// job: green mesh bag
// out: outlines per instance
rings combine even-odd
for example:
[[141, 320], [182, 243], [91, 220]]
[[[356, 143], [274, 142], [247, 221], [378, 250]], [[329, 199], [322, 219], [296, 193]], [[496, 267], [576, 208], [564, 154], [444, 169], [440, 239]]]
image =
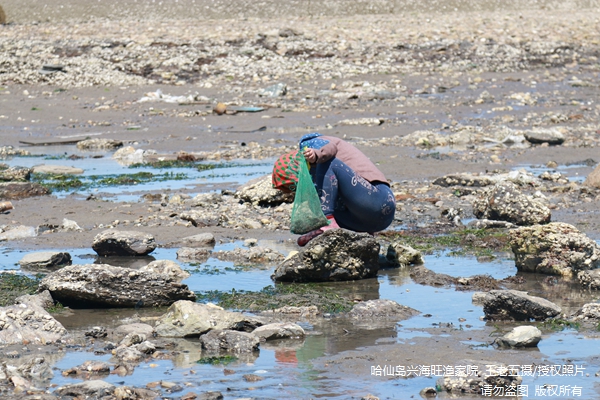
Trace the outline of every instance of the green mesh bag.
[[301, 154], [299, 162], [298, 181], [296, 189], [294, 202], [292, 208], [290, 230], [292, 234], [304, 234], [329, 224], [328, 221], [322, 211], [319, 197], [309, 172], [307, 163]]

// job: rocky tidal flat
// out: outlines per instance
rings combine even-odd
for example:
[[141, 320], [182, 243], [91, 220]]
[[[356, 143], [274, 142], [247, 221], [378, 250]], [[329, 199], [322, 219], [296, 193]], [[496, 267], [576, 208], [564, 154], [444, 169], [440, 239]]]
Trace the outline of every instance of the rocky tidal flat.
[[[129, 2], [72, 0], [56, 3], [0, 0], [0, 309], [0, 396], [17, 399], [406, 398], [507, 397], [520, 392], [521, 397], [551, 396], [550, 383], [566, 398], [597, 398], [597, 362], [600, 214], [600, 105], [596, 99], [600, 84], [600, 5], [593, 1], [553, 2], [399, 2], [232, 2], [181, 0], [177, 2]], [[300, 135], [316, 131], [346, 139], [367, 154], [387, 176], [397, 201], [396, 218], [388, 229], [373, 236], [332, 229], [300, 249], [289, 229], [293, 197], [271, 189], [270, 167], [277, 156], [294, 148]]]

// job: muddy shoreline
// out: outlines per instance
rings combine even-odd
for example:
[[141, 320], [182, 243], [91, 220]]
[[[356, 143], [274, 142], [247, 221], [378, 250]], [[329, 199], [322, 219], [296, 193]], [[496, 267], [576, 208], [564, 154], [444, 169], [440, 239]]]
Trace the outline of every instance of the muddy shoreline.
[[[597, 102], [600, 51], [598, 5], [594, 2], [547, 2], [508, 9], [491, 1], [484, 10], [459, 1], [453, 12], [438, 12], [428, 2], [404, 10], [400, 2], [378, 1], [373, 7], [350, 9], [344, 1], [330, 2], [322, 10], [304, 9], [307, 14], [282, 13], [290, 18], [273, 18], [281, 2], [259, 9], [239, 3], [197, 2], [191, 15], [177, 7], [190, 8], [189, 0], [167, 10], [163, 4], [124, 10], [122, 2], [106, 2], [105, 8], [86, 8], [86, 1], [64, 2], [64, 11], [39, 6], [12, 1], [1, 2], [10, 24], [0, 26], [0, 145], [40, 153], [68, 156], [77, 152], [73, 146], [28, 146], [22, 141], [54, 141], [86, 136], [122, 140], [125, 145], [170, 157], [181, 151], [206, 157], [211, 161], [242, 159], [268, 163], [305, 133], [316, 131], [348, 139], [366, 153], [387, 175], [400, 202], [391, 232], [434, 234], [456, 231], [447, 215], [457, 213], [466, 225], [472, 218], [472, 194], [457, 195], [456, 190], [431, 183], [447, 173], [496, 174], [518, 170], [559, 172], [569, 179], [566, 183], [548, 182], [527, 191], [540, 191], [552, 208], [552, 221], [568, 222], [597, 242], [600, 238], [600, 192], [581, 185], [600, 160], [600, 106]], [[574, 344], [581, 339], [593, 347], [598, 334], [588, 325], [580, 333], [545, 330], [542, 350], [498, 350], [489, 345], [493, 336], [510, 330], [513, 324], [483, 324], [478, 319], [482, 310], [473, 304], [461, 316], [477, 326], [470, 329], [457, 320], [429, 320], [421, 315], [406, 323], [364, 330], [328, 317], [305, 321], [312, 333], [307, 340], [320, 353], [290, 367], [286, 362], [274, 363], [276, 373], [315, 384], [299, 396], [357, 398], [371, 394], [383, 398], [416, 396], [433, 381], [422, 376], [406, 380], [371, 375], [373, 365], [403, 365], [501, 363], [517, 365], [581, 363], [591, 377], [600, 369], [595, 353], [583, 354]], [[0, 226], [60, 225], [65, 217], [78, 223], [83, 232], [57, 232], [0, 243], [7, 255], [52, 249], [90, 249], [94, 237], [108, 227], [151, 233], [162, 250], [173, 250], [182, 237], [210, 231], [220, 244], [239, 244], [248, 239], [277, 245], [284, 255], [295, 248], [295, 236], [288, 233], [275, 210], [258, 207], [223, 208], [233, 217], [219, 226], [199, 227], [179, 223], [177, 206], [142, 199], [143, 195], [192, 196], [211, 191], [234, 192], [238, 186], [224, 179], [222, 183], [193, 183], [181, 190], [130, 191], [141, 200], [116, 203], [102, 188], [59, 197], [54, 195], [14, 200], [14, 209], [0, 215]], [[82, 346], [72, 351], [62, 347], [60, 354], [104, 352], [101, 340], [90, 342], [83, 334], [96, 324], [110, 327], [155, 316], [156, 310], [89, 311], [74, 310], [55, 315]], [[573, 311], [584, 301], [595, 301], [596, 294], [531, 277], [530, 290]], [[162, 343], [177, 367], [190, 375], [200, 354], [197, 342], [182, 340], [176, 344]], [[503, 143], [507, 135], [552, 128], [567, 137], [561, 145]], [[352, 292], [359, 299], [386, 297], [377, 278]], [[212, 112], [216, 103], [264, 108], [261, 112], [217, 115]], [[597, 395], [597, 385], [584, 376], [580, 379], [561, 377], [561, 383], [584, 386], [587, 399]], [[160, 91], [167, 96], [191, 96], [192, 102], [139, 101]], [[239, 375], [231, 384], [233, 398], [254, 395]], [[380, 282], [407, 282], [406, 271], [383, 271]], [[268, 389], [283, 383], [273, 377], [260, 387], [266, 397], [281, 397]], [[287, 93], [271, 97], [263, 90], [284, 82]], [[452, 288], [441, 288], [428, 294], [448, 302]], [[129, 383], [142, 387], [155, 380], [135, 377]], [[44, 65], [61, 65], [61, 71], [41, 73]], [[302, 354], [302, 345], [287, 344], [284, 349]], [[248, 219], [272, 221], [259, 226], [242, 223]], [[48, 351], [28, 346], [27, 357]], [[224, 373], [220, 370], [205, 381], [217, 383]], [[192, 18], [206, 6], [214, 7], [200, 19]], [[165, 375], [173, 368], [154, 362]], [[309, 378], [299, 373], [310, 362]], [[181, 394], [163, 393], [166, 398], [181, 398]], [[296, 384], [284, 390], [292, 398]], [[197, 394], [209, 390], [191, 385]], [[240, 371], [250, 368], [237, 363]]]

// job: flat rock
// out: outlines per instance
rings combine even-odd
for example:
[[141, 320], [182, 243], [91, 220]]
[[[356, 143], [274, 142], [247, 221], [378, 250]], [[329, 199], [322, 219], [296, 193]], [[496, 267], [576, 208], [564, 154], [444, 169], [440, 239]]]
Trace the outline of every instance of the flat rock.
[[169, 337], [196, 337], [205, 333], [212, 329], [225, 330], [237, 330], [252, 331], [263, 324], [258, 319], [247, 316], [241, 313], [227, 311], [222, 308], [211, 303], [205, 304], [195, 303], [191, 301], [178, 301], [171, 305], [165, 314], [159, 318], [154, 329], [158, 336]]
[[80, 168], [70, 167], [71, 166], [51, 165], [47, 165], [37, 165], [32, 168], [34, 173], [46, 174], [65, 175], [78, 175], [83, 174], [84, 170]]
[[45, 344], [62, 340], [68, 340], [69, 336], [67, 331], [62, 324], [55, 319], [45, 310], [30, 303], [24, 303], [5, 307], [0, 307], [0, 344], [21, 344], [25, 341], [37, 344]]
[[483, 310], [487, 320], [504, 320], [527, 321], [532, 320], [541, 321], [550, 318], [555, 317], [561, 313], [561, 308], [557, 305], [545, 299], [538, 297], [529, 295], [525, 292], [514, 290], [490, 290], [483, 299]]
[[110, 383], [100, 380], [90, 380], [90, 381], [62, 386], [57, 388], [54, 393], [60, 396], [69, 396], [86, 399], [89, 398], [94, 398], [99, 399], [105, 396], [112, 396], [116, 387]]
[[216, 243], [215, 237], [212, 233], [203, 233], [191, 236], [183, 237], [185, 238], [180, 239], [179, 243], [183, 246], [188, 247], [213, 247]]
[[348, 314], [349, 317], [359, 320], [372, 319], [393, 319], [398, 321], [407, 319], [415, 315], [419, 314], [419, 311], [406, 306], [404, 306], [392, 300], [384, 299], [377, 299], [360, 302], [356, 304]]
[[281, 191], [273, 188], [271, 174], [251, 181], [237, 189], [235, 193], [235, 197], [245, 202], [260, 205], [277, 205], [286, 202], [292, 202], [294, 197], [294, 193], [285, 194]]
[[9, 200], [13, 200], [46, 195], [50, 194], [50, 190], [46, 188], [38, 183], [26, 182], [0, 182], [0, 199]]
[[262, 340], [282, 339], [287, 338], [294, 338], [303, 337], [305, 333], [304, 329], [300, 326], [296, 324], [292, 323], [271, 323], [259, 327], [255, 329], [252, 333], [257, 336]]
[[79, 265], [78, 264], [65, 267], [46, 276], [40, 283], [39, 290], [49, 290], [55, 300], [67, 305], [80, 308], [85, 306], [120, 307], [150, 307], [167, 306], [179, 300], [195, 300], [195, 294], [188, 289], [187, 285], [182, 284], [165, 275], [102, 264], [95, 264]]
[[168, 276], [175, 281], [181, 281], [189, 277], [190, 273], [182, 269], [180, 265], [174, 261], [168, 260], [155, 260], [144, 266], [139, 271], [146, 272], [151, 272], [160, 274], [164, 274]]
[[27, 269], [27, 268], [31, 269], [42, 268], [42, 269], [49, 268], [71, 264], [71, 255], [67, 252], [58, 252], [48, 251], [44, 252], [28, 253], [19, 261], [19, 265], [23, 268]]
[[542, 338], [542, 332], [537, 327], [531, 326], [519, 326], [512, 329], [512, 331], [501, 337], [494, 340], [496, 344], [502, 347], [536, 347]]
[[555, 128], [538, 128], [523, 132], [524, 135], [527, 141], [533, 144], [539, 144], [546, 143], [550, 145], [558, 145], [562, 144], [565, 140], [565, 136], [562, 132]]
[[93, 250], [97, 252], [99, 256], [139, 256], [146, 255], [154, 251], [157, 245], [153, 236], [145, 233], [134, 231], [121, 231], [110, 229], [95, 236], [92, 246]]
[[433, 184], [445, 187], [457, 186], [478, 187], [485, 187], [494, 184], [494, 181], [491, 177], [483, 175], [461, 174], [450, 174], [436, 179], [432, 182]]
[[77, 142], [77, 148], [81, 150], [106, 150], [115, 149], [123, 146], [123, 142], [119, 140], [107, 139], [96, 138], [94, 139], [88, 139]]
[[13, 226], [9, 227], [1, 232], [0, 233], [0, 242], [7, 241], [23, 239], [37, 236], [36, 229], [30, 226], [24, 226]]
[[212, 352], [216, 352], [223, 351], [237, 353], [248, 353], [256, 351], [259, 349], [260, 340], [259, 337], [252, 333], [229, 330], [221, 330], [215, 329], [199, 337], [203, 349]]

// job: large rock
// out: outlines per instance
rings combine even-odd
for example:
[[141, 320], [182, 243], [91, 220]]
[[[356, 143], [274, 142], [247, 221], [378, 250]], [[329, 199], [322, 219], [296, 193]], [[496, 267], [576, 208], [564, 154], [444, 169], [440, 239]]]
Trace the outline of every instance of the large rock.
[[78, 175], [83, 174], [84, 170], [83, 169], [74, 167], [57, 165], [47, 165], [38, 165], [33, 167], [33, 172], [36, 173], [42, 174], [65, 175]]
[[419, 251], [411, 247], [398, 242], [394, 242], [381, 249], [382, 253], [381, 254], [380, 263], [387, 267], [405, 267], [411, 265], [420, 265], [424, 263], [422, 255]]
[[550, 145], [558, 145], [562, 144], [565, 140], [565, 136], [559, 129], [555, 128], [536, 128], [529, 131], [525, 131], [524, 135], [527, 141], [533, 144], [541, 144], [546, 143]]
[[445, 187], [456, 186], [479, 187], [484, 187], [492, 185], [495, 182], [488, 176], [482, 175], [460, 174], [451, 174], [436, 179], [432, 182], [433, 184]]
[[202, 348], [210, 352], [215, 352], [224, 351], [236, 353], [247, 353], [257, 351], [259, 347], [260, 341], [259, 337], [252, 333], [229, 330], [212, 330], [200, 337]]
[[582, 285], [589, 289], [593, 289], [597, 290], [600, 289], [600, 270], [595, 269], [595, 270], [584, 271], [580, 271], [577, 275], [577, 277], [581, 285]]
[[287, 202], [292, 202], [294, 197], [294, 193], [286, 194], [279, 190], [273, 188], [271, 175], [255, 179], [240, 187], [235, 193], [235, 197], [245, 202], [261, 205], [275, 205]]
[[573, 317], [574, 320], [580, 320], [584, 321], [591, 320], [595, 322], [600, 319], [600, 303], [589, 303], [582, 306], [582, 308], [577, 311]]
[[189, 247], [193, 248], [202, 247], [212, 247], [216, 244], [216, 240], [213, 234], [208, 232], [206, 233], [201, 233], [196, 235], [184, 237], [185, 238], [180, 239], [179, 243], [184, 247]]
[[15, 305], [0, 308], [0, 344], [22, 344], [25, 342], [30, 342], [36, 344], [44, 344], [69, 339], [68, 333], [62, 324], [55, 319], [42, 308], [36, 306], [31, 303], [23, 303]]
[[77, 148], [81, 150], [106, 150], [115, 149], [123, 146], [123, 142], [119, 140], [95, 138], [96, 139], [88, 139], [77, 142]]
[[86, 306], [119, 307], [150, 307], [167, 306], [179, 300], [195, 300], [195, 295], [187, 286], [176, 281], [167, 275], [141, 271], [101, 264], [73, 265], [61, 269], [48, 275], [40, 282], [38, 291], [49, 290], [55, 300], [67, 305], [80, 308]]
[[165, 337], [192, 337], [201, 335], [213, 329], [224, 330], [237, 330], [252, 331], [263, 324], [258, 320], [247, 316], [241, 313], [227, 311], [220, 307], [210, 303], [206, 304], [195, 303], [190, 301], [178, 301], [172, 305], [164, 315], [159, 318], [155, 327], [155, 331], [157, 335]]
[[470, 394], [480, 398], [484, 388], [492, 388], [494, 387], [503, 388], [517, 387], [521, 385], [523, 379], [518, 372], [518, 367], [504, 365], [496, 360], [482, 360], [458, 360], [455, 365], [466, 365], [467, 369], [462, 374], [458, 371], [438, 379], [436, 386], [442, 390], [451, 394], [450, 398], [462, 397], [471, 398]]
[[38, 196], [47, 195], [50, 193], [50, 190], [44, 187], [38, 183], [26, 182], [0, 182], [0, 199], [12, 200]]
[[404, 306], [392, 300], [382, 299], [377, 299], [375, 300], [370, 300], [357, 303], [348, 314], [348, 316], [357, 320], [380, 319], [393, 319], [396, 321], [404, 320], [416, 315], [420, 312], [407, 306]]
[[36, 231], [34, 227], [26, 226], [4, 226], [0, 228], [0, 241], [6, 241], [17, 240], [26, 238], [35, 237], [36, 235]]
[[66, 252], [59, 252], [49, 251], [47, 252], [38, 252], [26, 254], [19, 262], [19, 265], [23, 268], [35, 269], [40, 268], [44, 269], [49, 268], [65, 265], [71, 264], [71, 255]]
[[591, 187], [600, 188], [600, 163], [586, 178], [582, 185], [585, 185]]
[[377, 273], [379, 268], [378, 259], [380, 246], [371, 235], [364, 233], [358, 233], [343, 229], [326, 230], [322, 235], [310, 241], [304, 250], [289, 257], [278, 266], [272, 276], [273, 280], [280, 282], [310, 282], [355, 280], [374, 277]]
[[542, 320], [549, 318], [555, 317], [561, 313], [561, 308], [557, 305], [543, 298], [528, 295], [526, 292], [513, 290], [491, 290], [482, 298], [483, 306], [483, 310], [487, 320], [513, 320], [517, 321]]
[[523, 194], [513, 182], [504, 181], [482, 191], [481, 195], [476, 198], [473, 203], [473, 213], [479, 219], [486, 219], [506, 221], [514, 223], [518, 225], [528, 225], [541, 224], [550, 222], [551, 216], [550, 210], [542, 201]]
[[565, 223], [556, 222], [545, 225], [537, 225], [530, 227], [522, 227], [509, 231], [509, 243], [515, 256], [515, 263], [518, 270], [531, 272], [537, 272], [567, 276], [573, 276], [579, 271], [593, 269], [600, 266], [600, 246], [573, 226]]
[[292, 323], [271, 323], [259, 327], [255, 329], [252, 333], [258, 337], [262, 340], [268, 340], [290, 338], [295, 338], [304, 337], [305, 333], [304, 329], [300, 326], [296, 324]]
[[99, 380], [84, 381], [86, 382], [72, 384], [59, 387], [54, 391], [55, 394], [61, 396], [67, 396], [85, 399], [97, 399], [113, 397], [116, 387], [112, 384]]
[[196, 227], [206, 227], [215, 226], [219, 225], [220, 221], [220, 215], [215, 214], [214, 210], [206, 210], [193, 210], [185, 212], [180, 213], [179, 216], [182, 219], [190, 222]]
[[135, 231], [121, 231], [110, 229], [97, 235], [94, 239], [92, 247], [100, 256], [137, 256], [146, 255], [152, 252], [157, 246], [153, 235]]
[[146, 265], [139, 269], [139, 271], [146, 272], [150, 272], [167, 275], [175, 281], [181, 281], [189, 277], [190, 273], [182, 269], [180, 265], [174, 261], [168, 260], [155, 260]]
[[514, 328], [507, 334], [495, 340], [496, 344], [502, 347], [535, 347], [540, 341], [542, 337], [542, 333], [537, 327], [531, 326], [519, 326]]
[[0, 181], [9, 182], [25, 182], [30, 180], [32, 171], [31, 168], [23, 167], [15, 166], [17, 167], [12, 167], [5, 169], [0, 169]]

